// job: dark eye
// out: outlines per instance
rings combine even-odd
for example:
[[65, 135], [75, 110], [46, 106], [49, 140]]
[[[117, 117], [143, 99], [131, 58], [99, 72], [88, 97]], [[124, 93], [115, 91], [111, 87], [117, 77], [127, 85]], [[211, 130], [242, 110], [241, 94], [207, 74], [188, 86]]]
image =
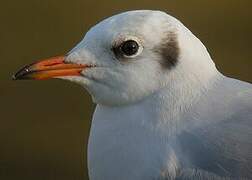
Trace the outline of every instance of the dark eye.
[[127, 56], [131, 56], [136, 54], [138, 52], [139, 46], [137, 42], [133, 40], [128, 40], [124, 42], [123, 42], [121, 46], [120, 47], [121, 52], [125, 55]]

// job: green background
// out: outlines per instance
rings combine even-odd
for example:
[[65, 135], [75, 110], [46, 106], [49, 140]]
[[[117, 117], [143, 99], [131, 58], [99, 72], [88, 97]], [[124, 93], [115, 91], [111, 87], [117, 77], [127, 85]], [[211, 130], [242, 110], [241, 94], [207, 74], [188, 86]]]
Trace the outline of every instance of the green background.
[[66, 53], [82, 38], [87, 30], [96, 23], [104, 18], [126, 10], [141, 9], [158, 9], [163, 10], [177, 17], [202, 40], [209, 50], [219, 70], [229, 76], [252, 82], [252, 74], [251, 70], [252, 64], [251, 57], [252, 27], [251, 23], [252, 13], [251, 8], [252, 0], [168, 0], [164, 1], [158, 0], [153, 1], [139, 0], [118, 1], [50, 0], [14, 0], [5, 1], [1, 0], [0, 11], [0, 119], [0, 179], [7, 180], [11, 179], [26, 180], [33, 179], [40, 180], [72, 180], [87, 179], [86, 158], [86, 147], [92, 113], [94, 107], [89, 96], [86, 91], [77, 85], [62, 80], [34, 81], [11, 81], [11, 75], [20, 67], [35, 60]]

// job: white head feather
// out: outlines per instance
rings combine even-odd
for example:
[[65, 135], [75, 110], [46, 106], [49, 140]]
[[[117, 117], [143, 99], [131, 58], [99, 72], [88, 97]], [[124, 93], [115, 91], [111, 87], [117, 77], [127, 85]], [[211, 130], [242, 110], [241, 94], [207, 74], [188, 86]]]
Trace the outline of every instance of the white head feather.
[[[170, 87], [180, 83], [193, 84], [195, 82], [204, 84], [217, 72], [215, 66], [210, 57], [205, 47], [183, 24], [173, 17], [161, 11], [156, 11], [143, 10], [139, 11], [131, 11], [116, 15], [104, 20], [93, 27], [88, 31], [84, 38], [69, 54], [66, 61], [83, 64], [91, 64], [97, 67], [87, 69], [82, 72], [82, 77], [70, 77], [64, 78], [77, 82], [85, 87], [91, 94], [95, 103], [112, 106], [117, 105], [134, 103], [142, 100], [157, 91], [165, 87]], [[127, 40], [133, 40], [137, 42], [139, 46], [138, 52], [134, 55], [129, 57], [117, 56], [114, 49]]]

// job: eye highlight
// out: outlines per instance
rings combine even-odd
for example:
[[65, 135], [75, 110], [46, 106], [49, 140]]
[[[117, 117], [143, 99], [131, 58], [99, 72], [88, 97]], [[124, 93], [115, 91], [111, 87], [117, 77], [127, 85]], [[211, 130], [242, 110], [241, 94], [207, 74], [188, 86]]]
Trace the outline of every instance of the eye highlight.
[[125, 55], [127, 56], [131, 56], [137, 54], [139, 47], [138, 43], [136, 41], [132, 40], [128, 40], [124, 42], [123, 42], [120, 47], [121, 52]]

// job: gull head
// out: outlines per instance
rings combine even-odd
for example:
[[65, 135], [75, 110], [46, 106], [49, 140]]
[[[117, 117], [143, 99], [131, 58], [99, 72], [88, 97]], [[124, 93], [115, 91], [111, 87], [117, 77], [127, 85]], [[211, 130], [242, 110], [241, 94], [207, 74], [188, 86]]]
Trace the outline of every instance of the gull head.
[[211, 69], [214, 65], [205, 47], [182, 23], [173, 17], [161, 11], [142, 10], [125, 12], [108, 18], [102, 21], [93, 27], [87, 32], [82, 41], [65, 56], [60, 56], [36, 62], [25, 67], [20, 70], [14, 75], [14, 79], [42, 79], [57, 78], [66, 79], [79, 84], [85, 88], [91, 95], [95, 103], [112, 106], [130, 104], [140, 101], [165, 87], [171, 87], [183, 81], [187, 81], [203, 77], [210, 73]]

